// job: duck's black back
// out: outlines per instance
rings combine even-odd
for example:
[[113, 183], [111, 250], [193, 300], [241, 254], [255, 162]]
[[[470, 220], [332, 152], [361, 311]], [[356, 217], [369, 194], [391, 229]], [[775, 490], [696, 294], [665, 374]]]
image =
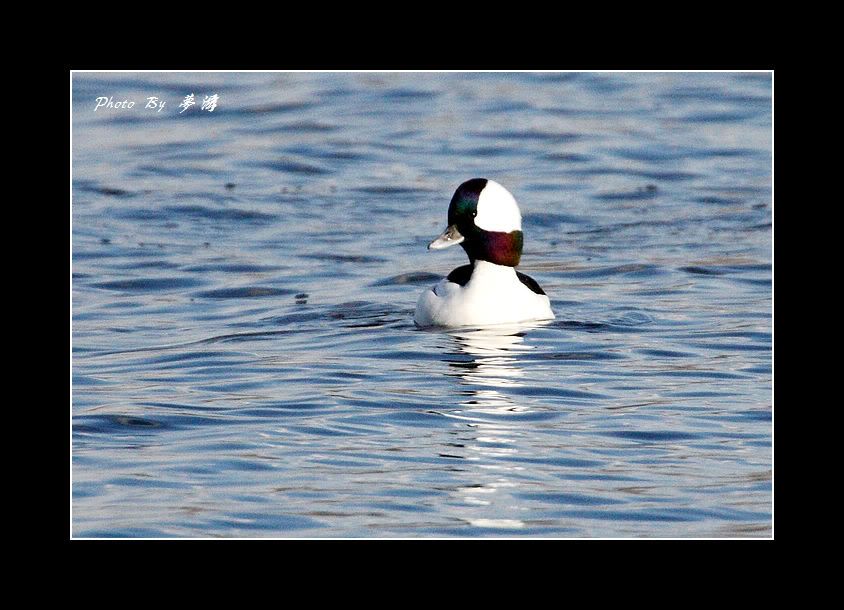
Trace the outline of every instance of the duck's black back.
[[[465, 286], [470, 279], [474, 268], [472, 264], [461, 266], [453, 270], [447, 277], [448, 281], [455, 283], [461, 286]], [[516, 271], [516, 275], [521, 282], [533, 292], [540, 295], [545, 295], [544, 291], [534, 279], [527, 275], [520, 272]]]

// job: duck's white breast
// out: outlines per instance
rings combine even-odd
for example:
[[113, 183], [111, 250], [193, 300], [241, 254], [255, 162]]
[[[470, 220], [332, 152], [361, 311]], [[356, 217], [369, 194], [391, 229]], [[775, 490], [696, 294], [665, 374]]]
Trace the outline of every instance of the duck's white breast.
[[477, 261], [470, 280], [463, 286], [444, 279], [432, 288], [423, 292], [418, 301], [414, 321], [421, 326], [458, 326], [499, 324], [533, 320], [554, 319], [548, 296], [535, 293], [522, 283], [517, 276], [514, 268], [497, 265], [484, 261]]

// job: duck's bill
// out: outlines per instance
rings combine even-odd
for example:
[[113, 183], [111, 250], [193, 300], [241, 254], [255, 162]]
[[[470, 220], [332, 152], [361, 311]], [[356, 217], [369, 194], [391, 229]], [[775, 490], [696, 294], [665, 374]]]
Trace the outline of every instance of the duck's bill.
[[442, 249], [459, 244], [464, 241], [465, 237], [460, 233], [455, 225], [450, 225], [442, 234], [428, 245], [428, 249]]

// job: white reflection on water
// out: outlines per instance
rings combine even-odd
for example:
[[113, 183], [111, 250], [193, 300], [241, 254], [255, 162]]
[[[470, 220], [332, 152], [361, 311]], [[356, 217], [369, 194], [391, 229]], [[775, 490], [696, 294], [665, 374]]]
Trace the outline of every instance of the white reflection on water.
[[[519, 356], [536, 348], [525, 342], [525, 332], [542, 324], [535, 322], [475, 329], [462, 329], [449, 332], [459, 353], [471, 356], [468, 360], [450, 363], [458, 372], [447, 373], [458, 379], [464, 399], [459, 402], [460, 407], [442, 415], [463, 421], [470, 432], [460, 435], [463, 446], [462, 457], [472, 465], [467, 467], [466, 480], [471, 482], [457, 489], [457, 499], [463, 509], [458, 516], [459, 520], [477, 528], [501, 530], [516, 530], [526, 526], [522, 520], [512, 517], [513, 506], [503, 504], [512, 504], [513, 490], [521, 485], [519, 473], [524, 467], [506, 459], [518, 454], [525, 434], [521, 416], [532, 411], [530, 407], [520, 403], [508, 389], [525, 385], [525, 372], [520, 365]], [[496, 505], [496, 514], [506, 514], [507, 518], [489, 519], [489, 507]], [[482, 513], [472, 514], [481, 509]]]
[[507, 388], [522, 386], [525, 373], [519, 364], [518, 355], [531, 351], [536, 347], [525, 343], [524, 338], [525, 332], [540, 325], [541, 321], [532, 323], [510, 324], [484, 328], [452, 331], [451, 334], [460, 352], [472, 356], [470, 361], [463, 363], [451, 363], [461, 369], [460, 377], [469, 389], [469, 399], [462, 402], [472, 413], [501, 415], [528, 411], [527, 407], [518, 404], [506, 392]]

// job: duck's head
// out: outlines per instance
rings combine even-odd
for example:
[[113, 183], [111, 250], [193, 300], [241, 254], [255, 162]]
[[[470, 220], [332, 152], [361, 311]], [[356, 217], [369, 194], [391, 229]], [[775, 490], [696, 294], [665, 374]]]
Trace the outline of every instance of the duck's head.
[[429, 244], [428, 249], [442, 249], [457, 244], [461, 244], [473, 264], [477, 260], [484, 260], [496, 264], [514, 267], [518, 265], [523, 247], [523, 234], [521, 230], [521, 215], [517, 204], [511, 193], [497, 182], [482, 178], [475, 178], [465, 182], [458, 187], [451, 201], [448, 211], [448, 227], [439, 237]]

